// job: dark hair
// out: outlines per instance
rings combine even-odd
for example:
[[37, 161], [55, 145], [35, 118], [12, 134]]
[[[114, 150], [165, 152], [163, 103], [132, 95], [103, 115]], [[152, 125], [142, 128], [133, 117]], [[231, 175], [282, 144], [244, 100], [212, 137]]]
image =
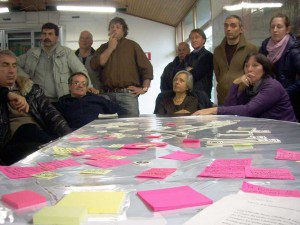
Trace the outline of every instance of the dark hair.
[[193, 33], [197, 33], [201, 36], [203, 36], [201, 37], [205, 40], [204, 43], [205, 45], [206, 39], [207, 39], [205, 34], [203, 30], [199, 28], [195, 29], [194, 29], [190, 32], [189, 39], [192, 32]]
[[73, 77], [79, 75], [81, 75], [85, 77], [86, 79], [86, 83], [88, 87], [89, 85], [89, 80], [87, 75], [81, 72], [76, 72], [72, 74], [71, 74], [69, 78], [68, 79], [68, 84], [72, 84]]
[[271, 27], [271, 24], [274, 18], [280, 18], [284, 19], [285, 26], [288, 27], [290, 26], [290, 21], [287, 15], [280, 13], [277, 14], [271, 18], [269, 23]]
[[128, 34], [128, 30], [129, 30], [128, 26], [123, 18], [117, 17], [113, 18], [109, 23], [109, 26], [108, 31], [110, 27], [112, 24], [118, 23], [121, 24], [124, 32], [124, 36], [125, 38]]
[[240, 17], [237, 15], [231, 15], [225, 18], [227, 19], [224, 20], [231, 19], [234, 18], [232, 19], [237, 19], [239, 22], [240, 27], [243, 27], [243, 25], [241, 17]]
[[42, 27], [42, 32], [44, 28], [45, 29], [54, 29], [56, 37], [57, 36], [59, 36], [59, 29], [57, 25], [53, 23], [52, 23], [48, 22], [50, 23], [45, 23]]
[[269, 77], [273, 77], [274, 75], [273, 70], [273, 66], [272, 64], [266, 56], [260, 53], [249, 53], [246, 58], [245, 57], [244, 66], [245, 68], [245, 64], [249, 61], [250, 57], [252, 57], [253, 56], [258, 63], [262, 65], [264, 72], [262, 79]]

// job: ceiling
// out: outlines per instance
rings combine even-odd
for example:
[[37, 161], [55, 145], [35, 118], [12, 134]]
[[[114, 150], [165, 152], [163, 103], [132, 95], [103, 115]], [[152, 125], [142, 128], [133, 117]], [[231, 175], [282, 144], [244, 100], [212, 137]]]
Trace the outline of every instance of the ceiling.
[[177, 26], [197, 1], [198, 0], [10, 0], [7, 2], [1, 2], [0, 5], [3, 6], [7, 6], [11, 9], [15, 11], [40, 11], [55, 10], [55, 6], [60, 5], [76, 5], [83, 6], [81, 5], [111, 6], [116, 7], [119, 12], [138, 17], [158, 22], [172, 26]]

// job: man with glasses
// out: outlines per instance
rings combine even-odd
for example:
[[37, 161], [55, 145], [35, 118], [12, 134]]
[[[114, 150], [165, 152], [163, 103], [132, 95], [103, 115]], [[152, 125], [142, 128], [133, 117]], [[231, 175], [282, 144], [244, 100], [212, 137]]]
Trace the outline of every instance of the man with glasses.
[[80, 72], [76, 72], [69, 77], [68, 83], [70, 94], [61, 97], [57, 103], [57, 107], [67, 121], [69, 125], [73, 130], [77, 129], [94, 120], [97, 119], [99, 114], [112, 114], [116, 113], [118, 108], [116, 104], [99, 95], [94, 94], [87, 91], [89, 83], [88, 78], [86, 74]]

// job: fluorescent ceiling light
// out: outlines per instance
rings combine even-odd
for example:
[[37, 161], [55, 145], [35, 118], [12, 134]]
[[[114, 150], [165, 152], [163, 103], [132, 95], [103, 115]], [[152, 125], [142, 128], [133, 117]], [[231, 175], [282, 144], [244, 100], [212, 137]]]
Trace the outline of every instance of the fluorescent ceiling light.
[[255, 8], [275, 8], [282, 7], [282, 3], [248, 3], [242, 2], [239, 4], [227, 6], [225, 6], [222, 8], [228, 11], [233, 11], [240, 10], [244, 8], [248, 9]]
[[67, 11], [88, 12], [101, 12], [112, 13], [116, 12], [116, 8], [112, 7], [108, 7], [90, 6], [57, 6], [57, 10], [62, 11]]
[[1, 7], [0, 9], [0, 13], [4, 13], [9, 12], [9, 9], [6, 7]]

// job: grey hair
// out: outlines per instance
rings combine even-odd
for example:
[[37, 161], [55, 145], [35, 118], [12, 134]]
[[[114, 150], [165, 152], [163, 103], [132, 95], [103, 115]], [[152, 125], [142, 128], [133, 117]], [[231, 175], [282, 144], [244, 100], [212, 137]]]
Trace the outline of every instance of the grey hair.
[[0, 50], [0, 57], [5, 56], [9, 56], [15, 59], [17, 59], [16, 55], [10, 50]]
[[177, 72], [174, 77], [173, 80], [174, 81], [179, 74], [183, 74], [182, 73], [187, 75], [187, 86], [188, 90], [192, 90], [193, 88], [193, 77], [191, 73], [185, 70], [180, 70], [182, 71]]

